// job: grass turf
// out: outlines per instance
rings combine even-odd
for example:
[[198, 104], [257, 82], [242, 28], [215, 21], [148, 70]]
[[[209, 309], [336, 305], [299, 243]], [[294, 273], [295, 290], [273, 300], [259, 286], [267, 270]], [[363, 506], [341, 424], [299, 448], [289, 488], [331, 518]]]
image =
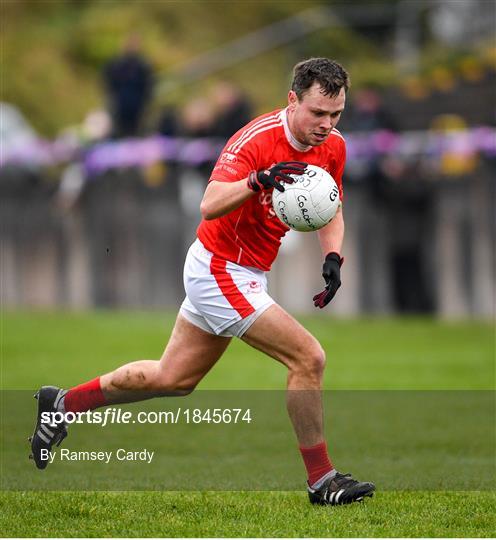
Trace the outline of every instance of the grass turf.
[[[425, 319], [384, 319], [336, 320], [316, 316], [299, 319], [319, 339], [327, 353], [328, 359], [324, 388], [381, 390], [398, 389], [492, 389], [494, 385], [494, 330], [490, 324], [482, 322], [442, 322]], [[0, 384], [3, 389], [33, 389], [43, 384], [72, 385], [113, 369], [124, 363], [138, 359], [156, 359], [160, 357], [174, 323], [174, 316], [161, 313], [101, 312], [90, 313], [3, 313], [1, 320], [1, 357], [3, 361]], [[200, 385], [198, 389], [283, 389], [285, 385], [285, 368], [238, 340], [234, 340], [225, 354]]]
[[328, 508], [310, 506], [303, 492], [224, 492], [160, 493], [140, 492], [70, 493], [38, 494], [28, 493], [10, 494], [0, 499], [0, 523], [3, 533], [16, 537], [32, 536], [43, 537], [137, 537], [382, 537], [476, 537], [493, 536], [496, 525], [494, 512], [495, 494], [426, 492], [393, 492], [379, 493], [365, 504]]
[[[176, 537], [227, 536], [231, 537], [262, 536], [304, 537], [349, 536], [468, 536], [483, 537], [492, 536], [496, 527], [494, 511], [495, 492], [383, 491], [362, 505], [334, 508], [314, 508], [307, 504], [304, 492], [20, 492], [2, 492], [0, 499], [0, 528], [3, 536], [167, 536]], [[342, 321], [314, 317], [300, 319], [322, 343], [330, 358], [324, 386], [334, 389], [492, 389], [494, 382], [494, 330], [486, 323], [445, 323], [420, 319], [381, 319]], [[3, 389], [29, 389], [48, 383], [66, 386], [85, 380], [135, 358], [158, 358], [173, 323], [173, 317], [158, 313], [102, 312], [83, 314], [2, 313], [1, 336], [1, 383]], [[234, 343], [201, 385], [202, 389], [282, 389], [286, 380], [283, 367], [238, 342]]]

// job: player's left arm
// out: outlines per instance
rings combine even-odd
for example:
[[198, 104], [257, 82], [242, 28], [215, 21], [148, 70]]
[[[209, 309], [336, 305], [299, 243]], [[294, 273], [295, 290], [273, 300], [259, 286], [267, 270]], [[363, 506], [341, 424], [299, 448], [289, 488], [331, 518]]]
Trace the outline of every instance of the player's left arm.
[[[318, 231], [318, 235], [322, 253], [324, 259], [322, 273], [326, 285], [323, 291], [314, 296], [313, 300], [315, 307], [323, 308], [332, 300], [341, 285], [340, 271], [343, 263], [343, 259], [341, 255], [344, 238], [345, 229], [342, 206], [341, 204], [336, 214], [330, 223]], [[340, 199], [343, 200], [342, 183], [342, 176], [344, 168], [346, 156], [346, 149], [343, 139], [342, 148], [342, 152], [337, 162], [337, 167], [334, 173], [334, 177], [338, 185], [340, 192]]]
[[324, 259], [322, 274], [326, 284], [324, 290], [313, 297], [314, 306], [322, 309], [332, 300], [341, 285], [340, 271], [343, 259], [340, 255], [343, 243], [344, 235], [344, 222], [342, 208], [340, 206], [336, 215], [330, 223], [318, 231], [320, 244]]
[[341, 254], [344, 238], [345, 229], [342, 206], [340, 206], [335, 216], [329, 224], [317, 231], [321, 248], [322, 254], [324, 258], [330, 253], [334, 252], [338, 254]]

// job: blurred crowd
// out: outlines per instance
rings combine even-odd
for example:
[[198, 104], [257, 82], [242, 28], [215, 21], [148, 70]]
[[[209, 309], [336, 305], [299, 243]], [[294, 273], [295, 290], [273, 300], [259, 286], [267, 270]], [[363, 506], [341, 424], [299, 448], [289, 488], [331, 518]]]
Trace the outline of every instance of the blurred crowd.
[[[374, 280], [382, 282], [386, 271], [392, 284], [394, 309], [399, 312], [432, 312], [436, 307], [430, 271], [431, 233], [437, 215], [436, 180], [441, 178], [466, 179], [479, 169], [480, 161], [476, 155], [459, 152], [445, 153], [432, 168], [424, 148], [422, 156], [412, 151], [408, 160], [393, 152], [368, 152], [349, 158], [344, 180], [352, 190], [356, 186], [365, 200], [364, 208], [370, 214], [362, 217], [359, 227], [360, 270], [372, 285], [363, 289], [362, 305], [365, 309], [376, 310], [380, 286], [373, 288]], [[80, 156], [88, 149], [101, 142], [116, 143], [157, 134], [168, 138], [215, 139], [220, 149], [225, 141], [255, 116], [255, 108], [243, 90], [231, 80], [218, 80], [198, 95], [175, 106], [167, 105], [158, 110], [154, 95], [155, 75], [151, 64], [142, 50], [139, 35], [132, 35], [126, 39], [121, 52], [109, 61], [102, 71], [102, 84], [105, 94], [105, 106], [88, 114], [75, 136], [82, 148]], [[494, 68], [472, 57], [461, 59], [456, 69], [437, 68], [427, 78], [411, 77], [386, 89], [370, 85], [353, 88], [339, 129], [350, 138], [383, 133], [398, 134], [410, 130], [445, 133], [482, 125], [493, 127], [496, 122], [493, 97], [496, 72]], [[211, 156], [203, 162], [186, 164], [162, 159], [144, 167], [133, 178], [141, 179], [147, 188], [162, 189], [160, 193], [183, 211], [185, 236], [193, 234], [198, 216], [198, 205], [215, 157]], [[70, 211], [82, 195], [96, 189], [89, 182], [81, 160], [76, 159], [61, 171], [57, 197], [62, 207]], [[17, 145], [20, 151], [36, 139], [36, 135], [14, 107], [2, 104], [2, 137], [4, 145]], [[28, 168], [21, 174], [9, 175], [4, 169], [0, 183], [3, 193], [16, 183], [13, 192], [31, 194], [33, 186], [41, 183], [41, 174]], [[385, 254], [380, 265], [377, 250], [379, 243]], [[111, 183], [113, 176], [105, 173], [100, 175]], [[286, 101], [281, 94], [281, 107]], [[369, 233], [375, 229], [376, 239]], [[494, 170], [494, 158], [489, 165]]]
[[[153, 69], [141, 51], [140, 39], [138, 35], [133, 35], [126, 40], [122, 52], [106, 65], [103, 74], [103, 78], [107, 99], [107, 111], [109, 115], [108, 132], [114, 139], [137, 136], [145, 131], [144, 120], [146, 111], [153, 98]], [[216, 137], [227, 139], [251, 119], [253, 110], [250, 101], [238, 86], [226, 80], [222, 80], [217, 82], [207, 95], [196, 97], [179, 108], [170, 106], [162, 109], [157, 121], [149, 122], [148, 130], [167, 136], [197, 137]]]

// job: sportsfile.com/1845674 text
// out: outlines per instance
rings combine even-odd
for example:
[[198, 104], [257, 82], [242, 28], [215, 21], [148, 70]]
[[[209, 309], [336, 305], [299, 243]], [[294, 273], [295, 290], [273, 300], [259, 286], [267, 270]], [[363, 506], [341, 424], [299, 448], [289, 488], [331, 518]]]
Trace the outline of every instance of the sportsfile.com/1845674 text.
[[81, 412], [42, 412], [41, 422], [49, 426], [55, 426], [63, 422], [67, 424], [95, 424], [103, 427], [114, 424], [177, 424], [181, 423], [188, 424], [232, 424], [245, 423], [249, 424], [253, 421], [251, 408], [183, 408], [179, 407], [175, 410], [161, 411], [142, 411], [136, 412], [123, 410], [119, 408], [111, 407], [104, 410], [100, 410]]

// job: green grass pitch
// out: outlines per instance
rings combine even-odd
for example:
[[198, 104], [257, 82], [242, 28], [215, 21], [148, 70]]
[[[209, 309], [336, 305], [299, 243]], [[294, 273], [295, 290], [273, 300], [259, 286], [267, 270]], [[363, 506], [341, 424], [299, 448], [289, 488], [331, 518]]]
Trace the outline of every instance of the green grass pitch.
[[[161, 537], [353, 537], [357, 536], [448, 537], [492, 537], [496, 528], [494, 513], [496, 496], [494, 491], [428, 491], [382, 490], [379, 484], [376, 496], [363, 504], [332, 508], [314, 508], [307, 503], [302, 475], [302, 489], [298, 491], [195, 491], [193, 485], [182, 491], [67, 491], [63, 492], [3, 491], [0, 496], [0, 528], [2, 537], [94, 537], [98, 536]], [[494, 330], [491, 324], [480, 322], [449, 323], [420, 318], [339, 320], [319, 316], [299, 318], [322, 343], [328, 355], [325, 388], [335, 390], [494, 390]], [[3, 312], [1, 319], [1, 386], [3, 390], [31, 390], [43, 384], [74, 385], [134, 359], [159, 357], [173, 324], [173, 316], [161, 313], [96, 312], [84, 314]], [[285, 389], [285, 368], [238, 341], [234, 342], [200, 386], [202, 390]], [[6, 475], [9, 463], [2, 458], [0, 472]], [[51, 474], [50, 469], [41, 474], [31, 465], [28, 475]], [[376, 480], [372, 469], [366, 479]], [[494, 467], [489, 467], [486, 475], [494, 475]]]

